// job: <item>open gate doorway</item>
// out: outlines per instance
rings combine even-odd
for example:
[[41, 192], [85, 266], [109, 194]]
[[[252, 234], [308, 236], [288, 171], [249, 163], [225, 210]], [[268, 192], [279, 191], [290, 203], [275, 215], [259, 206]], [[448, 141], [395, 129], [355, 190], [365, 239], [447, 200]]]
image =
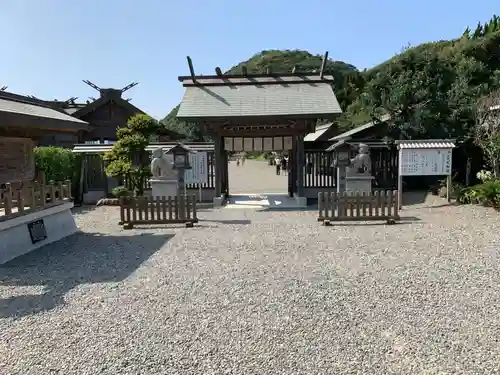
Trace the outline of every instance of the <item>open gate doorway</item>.
[[227, 187], [226, 195], [230, 196], [236, 194], [240, 195], [261, 194], [280, 194], [293, 196], [292, 183], [289, 163], [292, 151], [293, 140], [292, 136], [280, 137], [224, 137], [224, 152], [228, 160]]

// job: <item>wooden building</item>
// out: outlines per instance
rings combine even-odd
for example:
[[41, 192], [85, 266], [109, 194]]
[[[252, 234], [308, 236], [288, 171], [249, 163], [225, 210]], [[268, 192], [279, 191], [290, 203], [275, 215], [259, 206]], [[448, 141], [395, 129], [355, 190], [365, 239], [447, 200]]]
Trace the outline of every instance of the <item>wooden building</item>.
[[[116, 132], [117, 128], [126, 126], [129, 118], [137, 114], [145, 114], [142, 110], [133, 105], [130, 98], [124, 98], [123, 94], [130, 89], [139, 83], [134, 82], [120, 89], [105, 88], [101, 88], [87, 80], [82, 81], [100, 93], [98, 99], [90, 98], [85, 103], [81, 103], [76, 102], [77, 98], [73, 97], [65, 101], [39, 101], [45, 104], [80, 120], [87, 122], [90, 125], [88, 131], [82, 132], [75, 134], [74, 133], [62, 134], [58, 133], [48, 134], [39, 140], [39, 145], [46, 146], [72, 147], [76, 144], [87, 143], [101, 144], [108, 143], [112, 143], [116, 141]], [[178, 140], [182, 139], [184, 136], [180, 134], [164, 128], [154, 141], [163, 142]]]
[[15, 94], [4, 91], [0, 91], [0, 137], [10, 137], [29, 138], [33, 140], [36, 144], [40, 144], [48, 134], [56, 134], [76, 138], [89, 131], [89, 125], [86, 121], [76, 118], [41, 101], [33, 98]]
[[329, 122], [324, 124], [316, 125], [315, 132], [307, 134], [304, 138], [305, 148], [307, 150], [324, 150], [329, 147], [331, 143], [330, 139], [335, 136], [338, 131], [338, 128], [336, 124], [332, 122]]
[[252, 151], [285, 151], [289, 154], [291, 166], [288, 184], [288, 194], [301, 200], [308, 196], [304, 184], [304, 136], [315, 131], [316, 124], [319, 119], [334, 119], [342, 112], [333, 90], [333, 77], [323, 74], [327, 58], [325, 53], [320, 73], [287, 73], [247, 74], [245, 67], [238, 75], [222, 75], [220, 68], [216, 68], [216, 75], [206, 76], [196, 76], [191, 59], [187, 57], [190, 72], [190, 76], [182, 76], [178, 78], [186, 90], [177, 115], [178, 119], [199, 124], [215, 141], [215, 193], [219, 204], [230, 194], [227, 157], [229, 152]]

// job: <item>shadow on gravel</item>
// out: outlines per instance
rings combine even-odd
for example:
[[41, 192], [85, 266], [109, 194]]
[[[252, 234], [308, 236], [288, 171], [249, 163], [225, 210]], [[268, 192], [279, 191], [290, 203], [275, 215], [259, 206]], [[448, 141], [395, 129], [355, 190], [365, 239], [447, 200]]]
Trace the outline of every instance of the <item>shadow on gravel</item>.
[[365, 227], [372, 226], [392, 226], [409, 225], [417, 222], [421, 222], [420, 218], [412, 216], [407, 216], [405, 217], [400, 217], [399, 221], [393, 224], [387, 224], [386, 220], [374, 221], [368, 221], [348, 222], [337, 222], [333, 221], [329, 223], [331, 227], [340, 226], [361, 226]]
[[97, 207], [94, 205], [81, 205], [77, 206], [75, 205], [71, 210], [73, 214], [84, 214], [92, 211]]
[[200, 223], [205, 222], [209, 222], [227, 225], [249, 225], [252, 223], [251, 220], [215, 220], [203, 219], [199, 219], [199, 221]]
[[80, 284], [119, 282], [131, 275], [145, 261], [173, 237], [171, 234], [163, 235], [143, 234], [119, 236], [104, 235], [97, 233], [78, 233], [58, 242], [43, 247], [0, 266], [0, 285], [7, 286], [44, 286], [43, 294], [18, 295], [4, 299], [0, 299], [0, 318], [24, 316], [50, 310], [64, 303], [64, 295], [73, 288]]

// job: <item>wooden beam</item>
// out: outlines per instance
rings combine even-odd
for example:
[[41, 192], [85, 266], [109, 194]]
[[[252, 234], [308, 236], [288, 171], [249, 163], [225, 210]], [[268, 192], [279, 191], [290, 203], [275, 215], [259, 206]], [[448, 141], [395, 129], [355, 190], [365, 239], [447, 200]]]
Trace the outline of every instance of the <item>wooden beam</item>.
[[296, 66], [293, 66], [292, 71], [292, 73], [295, 73], [296, 71]]
[[192, 61], [193, 60], [189, 57], [191, 56], [186, 56], [190, 72], [191, 77], [193, 82], [196, 82], [196, 78], [194, 69]]
[[223, 75], [220, 67], [216, 67], [215, 70], [217, 76], [221, 76]]
[[271, 67], [267, 67], [266, 70], [266, 74], [269, 75], [272, 73]]
[[248, 74], [246, 66], [242, 66], [242, 74], [246, 76]]
[[325, 71], [325, 69], [328, 57], [328, 51], [326, 51], [323, 57], [320, 73], [320, 79], [323, 79]]

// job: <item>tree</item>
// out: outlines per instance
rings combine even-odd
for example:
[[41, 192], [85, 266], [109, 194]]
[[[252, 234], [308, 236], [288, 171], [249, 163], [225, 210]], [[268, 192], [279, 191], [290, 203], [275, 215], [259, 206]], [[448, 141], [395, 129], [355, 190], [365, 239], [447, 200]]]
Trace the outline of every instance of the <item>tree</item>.
[[[34, 150], [36, 169], [45, 173], [46, 181], [56, 181], [73, 180], [75, 174], [75, 154], [69, 149], [51, 146], [49, 147], [36, 147]], [[79, 173], [79, 169], [76, 173]]]
[[475, 140], [477, 145], [482, 148], [485, 157], [494, 174], [495, 178], [500, 178], [500, 91], [497, 91], [479, 100], [477, 107], [477, 118]]
[[150, 137], [157, 134], [158, 129], [160, 125], [157, 121], [147, 115], [142, 114], [138, 114], [129, 119], [128, 126], [117, 130], [117, 141], [113, 146], [112, 150], [106, 153], [104, 158], [108, 163], [106, 170], [107, 176], [119, 178], [126, 178], [135, 194], [141, 196], [144, 192], [144, 186], [146, 181], [150, 176], [150, 164], [148, 152], [145, 150], [149, 142]]

